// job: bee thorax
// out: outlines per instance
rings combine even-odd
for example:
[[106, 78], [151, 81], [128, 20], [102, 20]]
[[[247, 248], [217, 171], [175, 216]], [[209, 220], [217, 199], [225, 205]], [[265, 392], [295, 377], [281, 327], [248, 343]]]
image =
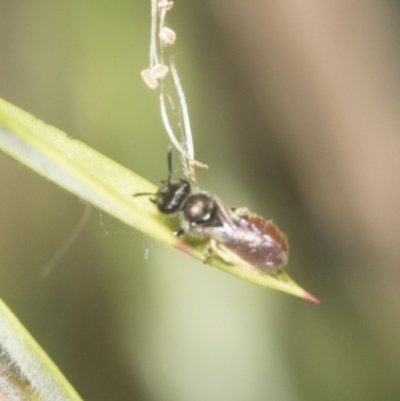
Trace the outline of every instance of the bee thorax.
[[215, 203], [210, 197], [205, 194], [195, 194], [190, 196], [185, 204], [183, 212], [185, 219], [192, 223], [197, 224], [206, 222], [211, 220], [215, 213]]

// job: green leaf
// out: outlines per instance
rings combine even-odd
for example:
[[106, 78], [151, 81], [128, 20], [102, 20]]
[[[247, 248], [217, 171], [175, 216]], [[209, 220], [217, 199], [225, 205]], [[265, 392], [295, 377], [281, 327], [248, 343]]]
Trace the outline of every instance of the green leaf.
[[[54, 363], [50, 359], [25, 328], [7, 307], [1, 299], [0, 301], [0, 341], [2, 353], [2, 357], [6, 356], [9, 360], [13, 369], [17, 368], [18, 373], [23, 376], [21, 378], [29, 383], [24, 384], [14, 377], [11, 384], [14, 388], [10, 389], [14, 395], [21, 395], [18, 399], [42, 401], [82, 401], [82, 400]], [[1, 382], [1, 390], [5, 384], [4, 378]]]
[[[79, 141], [71, 138], [61, 131], [42, 122], [31, 115], [0, 99], [0, 147], [3, 151], [43, 176], [131, 226], [149, 235], [166, 244], [204, 261], [204, 243], [185, 242], [173, 235], [173, 220], [159, 213], [154, 205], [145, 197], [132, 198], [132, 194], [140, 192], [155, 192], [158, 188], [144, 179]], [[282, 291], [315, 302], [319, 301], [293, 282], [282, 270], [275, 276], [266, 275], [243, 266], [232, 266], [215, 256], [210, 259], [210, 264], [236, 276], [259, 285]]]

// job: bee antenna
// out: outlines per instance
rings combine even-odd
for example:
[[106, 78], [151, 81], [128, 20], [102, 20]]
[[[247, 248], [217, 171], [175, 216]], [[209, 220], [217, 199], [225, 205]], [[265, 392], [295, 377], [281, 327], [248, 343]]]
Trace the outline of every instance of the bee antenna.
[[169, 184], [171, 180], [172, 170], [172, 147], [170, 144], [168, 147], [167, 157], [168, 167], [168, 176], [167, 183]]

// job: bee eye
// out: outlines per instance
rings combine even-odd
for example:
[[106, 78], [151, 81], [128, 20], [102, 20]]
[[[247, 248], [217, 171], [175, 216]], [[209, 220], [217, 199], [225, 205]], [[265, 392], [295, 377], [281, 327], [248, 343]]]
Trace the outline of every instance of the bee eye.
[[198, 224], [203, 223], [210, 221], [214, 217], [215, 213], [215, 205], [214, 201], [207, 196], [203, 194], [196, 194], [191, 196], [188, 200], [185, 205], [184, 212], [184, 217], [192, 223]]
[[162, 213], [166, 214], [170, 214], [178, 212], [182, 207], [186, 200], [190, 194], [191, 190], [190, 185], [187, 181], [183, 180], [176, 180], [165, 183], [161, 186], [156, 195], [156, 203], [158, 208]]

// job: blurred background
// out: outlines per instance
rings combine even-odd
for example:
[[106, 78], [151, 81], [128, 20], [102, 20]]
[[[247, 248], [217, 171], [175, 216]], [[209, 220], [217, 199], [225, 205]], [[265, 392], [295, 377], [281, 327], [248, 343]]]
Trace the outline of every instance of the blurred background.
[[[168, 25], [177, 32], [176, 61], [189, 104], [197, 158], [210, 166], [210, 171], [198, 171], [198, 185], [215, 193], [232, 206], [245, 206], [273, 221], [288, 235], [291, 251], [287, 273], [323, 302], [319, 306], [239, 280], [166, 247], [94, 209], [77, 241], [46, 278], [40, 272], [63, 244], [84, 214], [85, 203], [0, 153], [0, 294], [73, 384], [84, 400], [226, 401], [400, 400], [400, 3], [393, 1], [372, 0], [328, 1], [235, 0], [177, 1], [168, 16]], [[160, 117], [157, 92], [150, 91], [141, 80], [140, 71], [149, 65], [150, 1], [129, 0], [104, 1], [0, 0], [0, 96], [156, 183], [166, 177], [166, 150], [168, 142]]]

